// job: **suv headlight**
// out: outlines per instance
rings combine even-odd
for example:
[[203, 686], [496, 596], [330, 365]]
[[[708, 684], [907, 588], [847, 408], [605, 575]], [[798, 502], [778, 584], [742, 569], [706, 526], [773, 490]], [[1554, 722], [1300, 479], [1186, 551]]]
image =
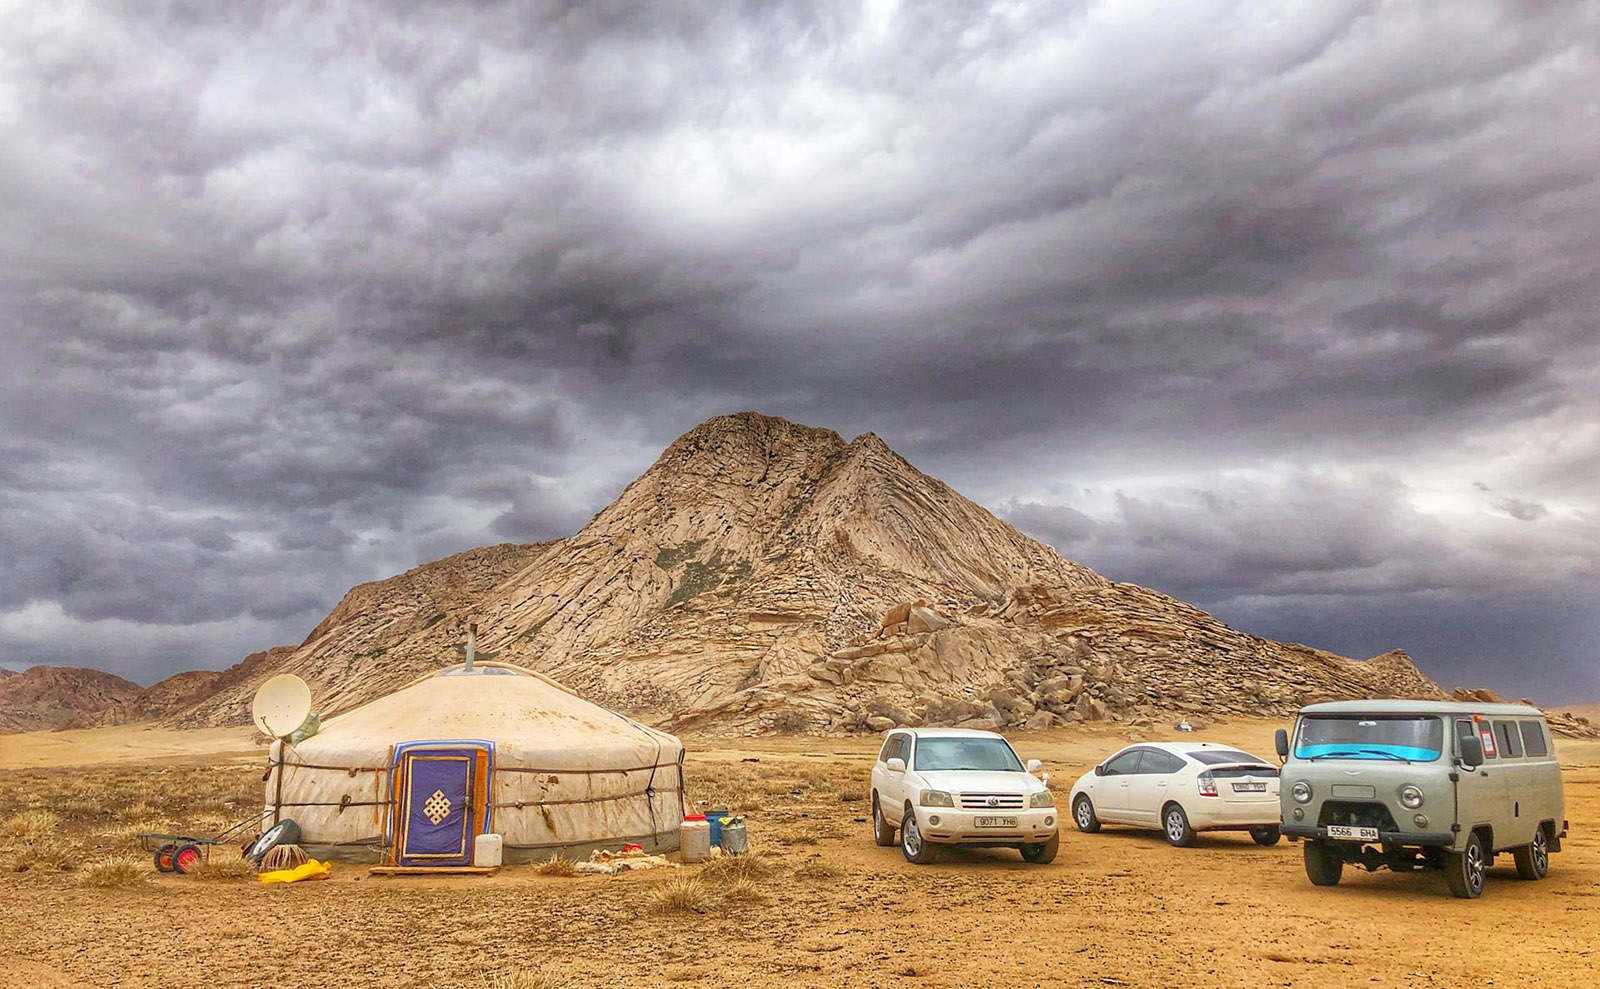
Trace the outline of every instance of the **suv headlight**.
[[1044, 790], [1033, 793], [1030, 797], [1029, 804], [1030, 808], [1042, 808], [1053, 807], [1056, 805], [1054, 796], [1052, 792], [1048, 790]]
[[920, 806], [941, 807], [954, 807], [953, 800], [949, 792], [927, 789], [920, 791], [919, 802]]
[[1291, 789], [1291, 793], [1295, 801], [1302, 804], [1309, 803], [1313, 797], [1313, 792], [1312, 788], [1308, 782], [1302, 780], [1294, 783]]
[[1405, 808], [1414, 810], [1420, 808], [1424, 802], [1424, 794], [1416, 785], [1406, 785], [1399, 790], [1399, 800]]

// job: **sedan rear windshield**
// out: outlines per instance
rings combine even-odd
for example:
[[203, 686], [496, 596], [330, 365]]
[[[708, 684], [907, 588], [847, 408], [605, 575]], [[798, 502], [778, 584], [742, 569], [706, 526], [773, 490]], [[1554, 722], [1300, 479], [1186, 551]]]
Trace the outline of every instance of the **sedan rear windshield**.
[[1260, 765], [1268, 765], [1259, 758], [1238, 750], [1200, 750], [1187, 752], [1188, 757], [1206, 765], [1216, 765], [1236, 763], [1248, 763]]
[[923, 737], [916, 740], [915, 767], [917, 771], [953, 771], [964, 770], [987, 771], [1023, 771], [1023, 767], [1014, 752], [1004, 740], [996, 738]]
[[1308, 716], [1301, 719], [1294, 754], [1297, 759], [1338, 759], [1425, 762], [1439, 759], [1444, 743], [1443, 723], [1437, 717], [1340, 715], [1336, 716]]

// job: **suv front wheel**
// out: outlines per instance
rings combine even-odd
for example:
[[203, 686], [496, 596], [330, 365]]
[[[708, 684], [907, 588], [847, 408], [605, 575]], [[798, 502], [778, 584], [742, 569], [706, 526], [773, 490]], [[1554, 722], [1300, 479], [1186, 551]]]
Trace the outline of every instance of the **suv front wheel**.
[[1482, 895], [1487, 864], [1485, 849], [1481, 835], [1476, 831], [1469, 835], [1464, 851], [1459, 853], [1445, 852], [1443, 867], [1451, 895], [1458, 898], [1477, 898]]
[[1025, 844], [1020, 847], [1021, 856], [1027, 862], [1035, 864], [1048, 864], [1056, 858], [1059, 847], [1059, 833], [1043, 843]]
[[895, 828], [889, 825], [883, 816], [878, 796], [874, 793], [872, 803], [872, 816], [874, 839], [876, 845], [880, 847], [890, 847], [896, 844]]
[[1320, 886], [1332, 886], [1339, 884], [1344, 860], [1337, 850], [1325, 842], [1317, 840], [1306, 840], [1304, 844], [1304, 861], [1306, 873], [1313, 884]]
[[913, 808], [908, 804], [905, 810], [900, 829], [901, 833], [900, 843], [903, 854], [907, 861], [916, 864], [927, 864], [934, 861], [936, 854], [936, 846], [924, 839]]

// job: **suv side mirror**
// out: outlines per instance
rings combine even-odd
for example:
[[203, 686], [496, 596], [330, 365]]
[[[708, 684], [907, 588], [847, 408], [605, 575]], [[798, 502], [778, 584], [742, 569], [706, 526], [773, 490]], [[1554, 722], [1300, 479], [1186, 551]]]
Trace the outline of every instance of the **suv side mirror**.
[[1029, 774], [1037, 774], [1042, 768], [1042, 762], [1037, 759], [1029, 759], [1026, 764], [1026, 769]]
[[1288, 732], [1284, 729], [1278, 729], [1275, 734], [1275, 743], [1276, 751], [1279, 757], [1286, 760], [1289, 754]]
[[1482, 740], [1476, 735], [1462, 737], [1458, 740], [1459, 752], [1459, 761], [1461, 765], [1470, 770], [1475, 769], [1482, 765], [1485, 760]]
[[895, 757], [889, 759], [886, 764], [886, 769], [892, 773], [904, 773], [906, 770], [906, 762], [901, 758]]
[[1104, 764], [1100, 764], [1095, 766], [1093, 771], [1095, 776], [1105, 776], [1106, 768]]

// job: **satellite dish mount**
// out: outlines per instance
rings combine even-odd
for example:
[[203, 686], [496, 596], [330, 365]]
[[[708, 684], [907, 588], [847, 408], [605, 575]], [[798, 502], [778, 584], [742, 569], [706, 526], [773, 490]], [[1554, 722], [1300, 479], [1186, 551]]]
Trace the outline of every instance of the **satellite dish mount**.
[[277, 824], [281, 817], [283, 778], [289, 737], [304, 724], [311, 710], [311, 695], [309, 687], [301, 678], [292, 674], [282, 674], [270, 678], [258, 688], [251, 705], [252, 720], [258, 729], [278, 742], [278, 756], [275, 767], [276, 782], [272, 823]]

